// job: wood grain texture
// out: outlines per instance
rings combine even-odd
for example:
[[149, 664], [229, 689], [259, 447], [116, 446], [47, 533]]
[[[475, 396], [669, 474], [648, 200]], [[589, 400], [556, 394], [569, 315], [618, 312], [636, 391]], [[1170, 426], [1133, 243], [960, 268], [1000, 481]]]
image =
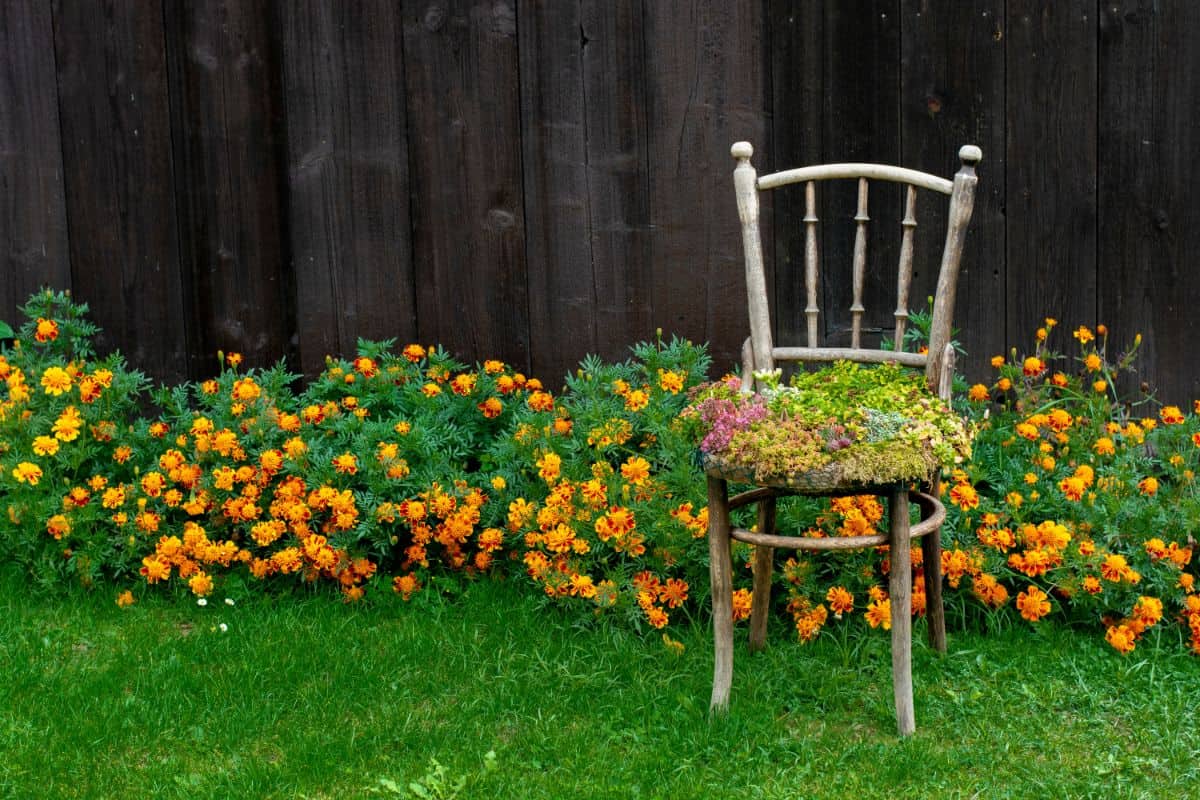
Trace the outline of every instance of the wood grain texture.
[[[784, 170], [820, 163], [824, 160], [825, 22], [821, 3], [768, 2], [767, 20], [770, 38], [769, 82], [771, 156], [759, 165], [761, 171]], [[805, 281], [806, 229], [800, 222], [806, 215], [805, 187], [797, 186], [771, 193], [767, 214], [780, 223], [772, 225], [773, 258], [767, 257], [773, 263], [774, 319], [776, 341], [785, 346], [819, 344], [808, 339], [807, 294]]]
[[185, 379], [188, 344], [185, 330], [171, 164], [167, 74], [162, 35], [163, 23], [156, 5], [144, 8], [121, 4], [100, 5], [57, 1], [53, 8], [66, 200], [70, 228], [71, 284], [76, 298], [91, 305], [94, 320], [104, 329], [94, 342], [99, 352], [119, 348], [135, 367], [167, 380]]
[[414, 340], [418, 330], [411, 240], [406, 103], [401, 87], [405, 86], [400, 5], [392, 0], [373, 0], [357, 9], [335, 0], [309, 0], [279, 5], [286, 120], [289, 237], [296, 296], [296, 321], [300, 366], [310, 376], [322, 370], [326, 354], [353, 356], [358, 338]]
[[499, 358], [527, 370], [530, 365], [529, 320], [521, 159], [519, 82], [516, 8], [512, 0], [433, 0], [404, 6], [404, 45], [406, 64], [405, 85], [410, 101], [408, 108], [415, 262], [418, 272], [419, 334], [424, 341], [439, 342], [465, 359]]
[[1200, 318], [1193, 312], [1200, 294], [1200, 274], [1194, 266], [1194, 255], [1200, 247], [1200, 212], [1192, 194], [1200, 176], [1196, 155], [1200, 141], [1195, 122], [1200, 116], [1200, 80], [1196, 75], [1200, 57], [1193, 33], [1200, 24], [1200, 8], [1193, 4], [1153, 3], [1146, 0], [1125, 0], [1104, 5], [1100, 19], [1100, 118], [1123, 121], [1121, 125], [1103, 125], [1099, 132], [1099, 249], [1098, 321], [1108, 324], [1114, 347], [1127, 345], [1138, 332], [1143, 334], [1141, 363], [1145, 381], [1161, 390], [1163, 400], [1186, 406], [1200, 395], [1200, 368], [1190, 344], [1200, 335]]
[[588, 93], [584, 78], [583, 53], [590, 44], [582, 32], [582, 7], [576, 2], [548, 3], [525, 0], [518, 2], [522, 163], [524, 180], [525, 250], [528, 265], [531, 366], [533, 373], [554, 384], [584, 356], [597, 348], [597, 322], [589, 189], [589, 160], [586, 109]]
[[[899, 102], [900, 26], [899, 1], [855, 0], [824, 6], [824, 127], [822, 162], [868, 162], [901, 165]], [[856, 225], [857, 187], [852, 181], [818, 186], [822, 222], [823, 326], [827, 346], [846, 346], [851, 341], [852, 269]], [[868, 258], [864, 291], [864, 327], [872, 333], [864, 338], [864, 346], [877, 347], [881, 332], [892, 328], [903, 203], [900, 188], [895, 184], [876, 182], [871, 186], [870, 225], [866, 242]], [[945, 168], [935, 173], [944, 177]]]
[[[1006, 250], [1006, 327], [1009, 340], [1031, 348], [1033, 332], [1047, 316], [1055, 317], [1066, 326], [1095, 323], [1097, 273], [1096, 188], [1097, 163], [1096, 68], [1097, 24], [1095, 3], [1070, 0], [1049, 4], [1027, 0], [1008, 0], [1006, 32], [1006, 216], [1008, 231]], [[1060, 335], [1057, 346], [1070, 354], [1075, 343]]]
[[729, 144], [736, 141], [764, 142], [762, 4], [745, 0], [733, 3], [722, 0], [665, 1], [646, 4], [645, 34], [648, 84], [649, 194], [652, 229], [653, 303], [655, 325], [695, 341], [709, 341], [717, 371], [735, 363], [747, 326], [744, 274], [737, 213], [730, 178]]
[[626, 357], [628, 347], [633, 341], [648, 340], [654, 333], [650, 207], [648, 187], [649, 161], [646, 109], [647, 70], [643, 36], [644, 0], [585, 0], [581, 4], [581, 26], [584, 105], [587, 147], [587, 182], [595, 306], [595, 339], [597, 352], [616, 361]]
[[[989, 358], [1005, 351], [1007, 294], [1005, 248], [1007, 230], [1005, 218], [1005, 3], [1001, 0], [945, 4], [922, 0], [906, 0], [902, 3], [901, 126], [903, 165], [947, 176], [958, 167], [955, 153], [962, 144], [977, 144], [984, 153], [961, 273], [955, 322], [968, 356], [961, 361], [970, 381], [990, 380]], [[921, 308], [935, 287], [937, 262], [944, 240], [946, 206], [937, 198], [920, 192], [914, 248], [915, 275], [910, 308]]]
[[204, 4], [166, 4], [165, 26], [170, 77], [174, 159], [181, 238], [180, 256], [190, 305], [189, 332], [193, 342], [191, 371], [198, 376], [212, 373], [217, 350], [241, 352], [248, 366], [267, 366], [292, 352], [294, 294], [282, 265], [286, 262], [279, 145], [279, 67], [274, 45], [274, 30], [266, 1], [222, 0]]
[[54, 38], [50, 5], [36, 0], [15, 0], [0, 4], [0, 51], [7, 55], [0, 59], [0, 319], [15, 324], [18, 320], [18, 309], [41, 286], [70, 289], [70, 262], [54, 57]]

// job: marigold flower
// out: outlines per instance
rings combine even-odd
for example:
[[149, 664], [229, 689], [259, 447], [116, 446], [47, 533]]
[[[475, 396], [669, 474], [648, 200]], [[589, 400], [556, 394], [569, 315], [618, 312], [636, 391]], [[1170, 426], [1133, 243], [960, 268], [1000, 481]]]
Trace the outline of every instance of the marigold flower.
[[658, 369], [659, 385], [661, 389], [674, 395], [682, 391], [684, 387], [684, 375], [673, 371], [667, 371]]
[[751, 612], [753, 597], [753, 591], [745, 589], [738, 589], [733, 592], [732, 602], [733, 620], [735, 623], [749, 617]]
[[1025, 359], [1022, 366], [1023, 374], [1030, 377], [1035, 377], [1045, 371], [1046, 367], [1044, 362], [1037, 357], [1031, 356]]
[[243, 358], [242, 354], [235, 352], [230, 352], [226, 357], [226, 363], [231, 367], [236, 369], [243, 362]]
[[1107, 391], [1108, 386], [1106, 380], [1096, 380], [1092, 385], [1093, 389], [1096, 393], [1101, 394]]
[[1161, 408], [1159, 412], [1160, 419], [1166, 424], [1170, 425], [1175, 424], [1180, 424], [1184, 422], [1185, 418], [1180, 408], [1174, 405], [1169, 405]]
[[1007, 589], [991, 575], [983, 573], [973, 578], [972, 590], [975, 595], [982, 603], [990, 608], [996, 609], [1004, 605], [1009, 597]]
[[973, 509], [979, 507], [979, 500], [978, 495], [974, 487], [966, 483], [958, 483], [950, 491], [950, 501], [964, 511]]
[[1023, 618], [1031, 622], [1036, 622], [1051, 612], [1051, 605], [1046, 594], [1031, 584], [1026, 590], [1019, 593], [1016, 600], [1016, 604]]
[[882, 627], [885, 630], [891, 630], [891, 606], [890, 597], [885, 599], [873, 601], [869, 604], [864, 616], [868, 624], [873, 628], [878, 628]]
[[1094, 335], [1090, 329], [1086, 326], [1082, 325], [1073, 332], [1074, 338], [1078, 340], [1081, 344], [1086, 344], [1094, 340]]
[[1138, 488], [1141, 494], [1148, 497], [1154, 496], [1157, 492], [1159, 487], [1158, 480], [1152, 476], [1147, 476], [1138, 482]]
[[43, 374], [40, 381], [45, 393], [48, 395], [58, 396], [70, 390], [73, 382], [71, 374], [61, 367], [55, 366], [51, 366], [46, 369]]
[[1010, 378], [1004, 377], [997, 382], [997, 386], [1001, 391], [1006, 392], [1012, 388], [1012, 384]]
[[632, 412], [637, 412], [647, 407], [649, 403], [649, 396], [647, 392], [641, 389], [636, 389], [629, 392], [625, 397], [625, 409]]
[[1097, 372], [1102, 368], [1103, 362], [1100, 356], [1096, 353], [1090, 353], [1084, 358], [1084, 362], [1085, 369], [1089, 372]]
[[59, 334], [59, 328], [56, 321], [39, 317], [36, 321], [34, 337], [38, 343], [43, 343], [57, 339]]
[[637, 486], [643, 485], [649, 477], [650, 473], [650, 465], [646, 460], [638, 456], [631, 456], [626, 462], [622, 464], [620, 470], [623, 478], [630, 483]]
[[992, 367], [998, 369], [1005, 364], [1005, 357], [1002, 355], [996, 355], [991, 358], [990, 362]]
[[435, 397], [441, 394], [441, 388], [437, 383], [429, 382], [422, 386], [421, 391], [426, 397], [431, 398]]
[[852, 593], [842, 586], [835, 586], [828, 590], [825, 597], [836, 617], [840, 619], [842, 615], [852, 612], [854, 605], [854, 599]]
[[117, 595], [116, 600], [118, 607], [124, 608], [132, 605], [136, 602], [131, 590], [125, 590]]
[[1106, 641], [1115, 649], [1123, 655], [1127, 654], [1135, 649], [1136, 645], [1136, 635], [1128, 625], [1121, 624], [1117, 625], [1109, 626], [1106, 631]]
[[481, 412], [485, 418], [493, 419], [499, 416], [503, 410], [503, 402], [498, 398], [494, 397], [490, 397], [477, 405], [477, 407]]
[[358, 469], [358, 464], [356, 456], [349, 452], [346, 452], [336, 456], [331, 461], [336, 472], [343, 474], [355, 475]]
[[213, 580], [209, 575], [202, 571], [192, 575], [188, 582], [189, 587], [193, 594], [198, 597], [204, 597], [211, 593], [213, 586]]
[[1096, 576], [1085, 576], [1082, 582], [1082, 589], [1089, 594], [1094, 595], [1100, 594], [1103, 590], [1101, 582]]
[[37, 485], [43, 474], [42, 469], [32, 462], [20, 462], [12, 471], [13, 477], [20, 483], [27, 483], [31, 485]]
[[968, 392], [968, 399], [973, 402], [982, 402], [988, 400], [990, 396], [989, 389], [983, 384], [978, 383], [971, 386]]
[[1086, 490], [1086, 486], [1083, 480], [1076, 476], [1069, 476], [1062, 479], [1059, 484], [1059, 487], [1065, 497], [1069, 500], [1077, 502], [1081, 500]]
[[554, 401], [552, 395], [547, 392], [541, 391], [535, 391], [530, 394], [526, 400], [528, 407], [534, 411], [543, 412], [553, 411]]

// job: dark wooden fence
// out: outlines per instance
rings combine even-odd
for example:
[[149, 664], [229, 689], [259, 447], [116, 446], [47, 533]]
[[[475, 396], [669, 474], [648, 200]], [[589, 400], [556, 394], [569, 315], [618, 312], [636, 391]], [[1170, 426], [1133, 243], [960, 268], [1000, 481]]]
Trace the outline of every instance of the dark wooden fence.
[[[1146, 377], [1177, 403], [1200, 395], [1200, 368], [1191, 348], [1200, 335], [1199, 204], [1193, 200], [1200, 135], [1200, 4], [1175, 0], [901, 0], [818, 2], [771, 0], [255, 0], [172, 1], [4, 0], [0, 11], [0, 319], [42, 284], [67, 288], [92, 305], [105, 339], [156, 378], [173, 380], [210, 373], [217, 348], [243, 351], [254, 365], [286, 358], [298, 370], [317, 372], [326, 354], [351, 354], [357, 336], [442, 343], [468, 360], [501, 357], [554, 382], [589, 351], [620, 358], [628, 344], [662, 330], [710, 342], [721, 367], [731, 364], [746, 327], [729, 144], [750, 139], [760, 170], [831, 160], [891, 161], [949, 175], [959, 144], [977, 143], [985, 154], [958, 315], [970, 373], [982, 375], [989, 356], [1029, 340], [1045, 315], [1069, 325], [1106, 322], [1119, 343], [1143, 332]], [[770, 250], [781, 265], [799, 250], [796, 201], [784, 194], [775, 200]], [[782, 268], [774, 275], [780, 336], [799, 329], [802, 287]], [[845, 321], [833, 314], [825, 325], [836, 340]], [[845, 282], [829, 280], [825, 292], [844, 297]], [[885, 194], [872, 216], [900, 205]], [[873, 318], [884, 327], [889, 309], [881, 300]], [[833, 194], [826, 213], [844, 214]]]

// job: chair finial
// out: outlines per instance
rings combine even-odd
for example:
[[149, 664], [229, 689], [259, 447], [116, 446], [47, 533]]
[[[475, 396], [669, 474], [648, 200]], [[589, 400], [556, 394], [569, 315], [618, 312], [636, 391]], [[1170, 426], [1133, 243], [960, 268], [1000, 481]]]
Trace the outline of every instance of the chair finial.
[[961, 161], [966, 165], [973, 166], [977, 165], [982, 158], [982, 151], [978, 146], [972, 145], [965, 145], [960, 148], [958, 155]]
[[753, 154], [753, 146], [748, 142], [744, 141], [740, 141], [733, 144], [731, 148], [731, 154], [735, 159], [743, 161], [749, 160]]

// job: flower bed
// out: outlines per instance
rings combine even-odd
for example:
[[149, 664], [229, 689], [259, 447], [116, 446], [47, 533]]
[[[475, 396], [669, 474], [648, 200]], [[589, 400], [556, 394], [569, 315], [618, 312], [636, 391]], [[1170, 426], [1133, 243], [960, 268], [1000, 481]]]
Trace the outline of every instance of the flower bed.
[[[179, 586], [202, 597], [230, 584], [270, 587], [329, 583], [351, 602], [373, 591], [403, 598], [487, 573], [526, 580], [549, 600], [589, 616], [610, 615], [655, 629], [706, 607], [707, 549], [702, 475], [695, 461], [695, 422], [682, 413], [710, 365], [703, 348], [678, 340], [637, 344], [629, 361], [617, 364], [587, 358], [559, 396], [500, 361], [467, 366], [436, 347], [363, 342], [355, 360], [330, 360], [320, 377], [301, 389], [283, 367], [244, 369], [237, 354], [224, 354], [211, 380], [154, 390], [117, 355], [96, 359], [85, 309], [63, 294], [42, 292], [30, 299], [16, 340], [0, 356], [0, 557], [19, 561], [38, 582], [110, 586], [125, 604], [153, 586]], [[1032, 354], [995, 358], [996, 382], [969, 388], [962, 410], [978, 429], [973, 457], [950, 475], [944, 566], [952, 615], [984, 624], [1011, 617], [1101, 621], [1113, 646], [1126, 653], [1161, 619], [1176, 620], [1200, 653], [1200, 604], [1191, 549], [1200, 509], [1194, 477], [1200, 462], [1200, 411], [1122, 403], [1112, 390], [1134, 353], [1110, 356], [1104, 331], [1075, 330], [1083, 352], [1074, 364], [1046, 349], [1054, 327], [1048, 323]], [[801, 641], [860, 615], [872, 626], [887, 625], [886, 550], [790, 559], [778, 573], [787, 590], [780, 610], [791, 615]], [[864, 535], [884, 528], [883, 510], [872, 497], [783, 503], [780, 520], [812, 535]], [[842, 420], [826, 415], [812, 455], [837, 455], [841, 438], [870, 437], [874, 418]], [[963, 446], [956, 430], [938, 430], [920, 448], [943, 462]], [[923, 613], [923, 567], [916, 549], [913, 613]], [[735, 592], [735, 617], [749, 615], [750, 591]], [[750, 549], [738, 545], [739, 564], [748, 564]], [[748, 587], [748, 568], [734, 578]]]

